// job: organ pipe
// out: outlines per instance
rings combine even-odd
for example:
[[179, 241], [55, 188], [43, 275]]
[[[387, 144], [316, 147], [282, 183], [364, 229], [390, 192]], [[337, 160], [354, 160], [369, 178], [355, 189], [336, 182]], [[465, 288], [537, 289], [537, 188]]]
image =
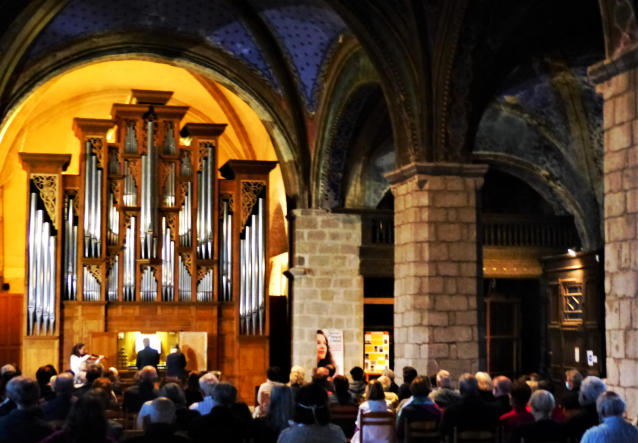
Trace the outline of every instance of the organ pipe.
[[180, 254], [178, 257], [178, 265], [179, 273], [178, 277], [179, 283], [179, 301], [191, 301], [192, 281], [190, 273], [183, 261]]
[[192, 183], [187, 181], [186, 185], [186, 189], [183, 203], [178, 214], [178, 226], [179, 242], [181, 247], [190, 247], [192, 243], [191, 237], [192, 237], [191, 221], [192, 201], [191, 197], [192, 193], [191, 189]]
[[135, 217], [131, 217], [129, 227], [127, 228], [124, 247], [123, 276], [123, 301], [135, 301], [135, 227], [136, 221]]
[[197, 301], [202, 302], [209, 302], [213, 300], [213, 273], [210, 269], [197, 284]]
[[141, 181], [142, 185], [141, 196], [140, 223], [141, 258], [146, 259], [151, 259], [156, 257], [157, 238], [156, 237], [156, 195], [153, 189], [153, 185], [156, 179], [156, 155], [153, 143], [153, 133], [154, 121], [150, 118], [146, 121], [147, 133], [147, 154], [142, 156], [142, 176]]
[[112, 264], [109, 271], [109, 275], [107, 285], [107, 299], [110, 301], [118, 301], [118, 295], [119, 271], [119, 256], [116, 255]]
[[137, 205], [137, 188], [133, 177], [131, 172], [130, 165], [126, 160], [124, 170], [124, 192], [123, 199], [124, 205], [129, 207]]
[[100, 300], [101, 284], [97, 279], [90, 271], [87, 266], [83, 266], [83, 301], [89, 301], [94, 302]]
[[156, 301], [157, 297], [157, 281], [150, 267], [146, 267], [142, 273], [141, 282], [140, 297], [141, 301], [148, 302]]
[[76, 292], [77, 270], [77, 224], [73, 213], [73, 209], [76, 199], [70, 196], [67, 200], [67, 209], [64, 221], [63, 270], [64, 274], [63, 278], [64, 282], [64, 298], [67, 300], [76, 300], [77, 296]]
[[162, 232], [163, 236], [162, 259], [162, 301], [174, 301], [174, 275], [175, 253], [175, 244], [171, 237], [171, 231], [166, 225], [166, 218], [162, 217]]
[[220, 229], [221, 233], [219, 250], [220, 256], [220, 301], [232, 301], [232, 236], [232, 214], [229, 207], [229, 201], [225, 199], [221, 201], [222, 208], [221, 225]]
[[97, 168], [97, 158], [93, 151], [93, 145], [88, 139], [85, 143], [85, 160], [84, 213], [84, 256], [88, 258], [98, 258], [101, 254], [101, 212], [102, 174], [102, 170]]
[[213, 184], [214, 180], [214, 171], [213, 167], [214, 159], [212, 146], [208, 145], [205, 149], [206, 155], [201, 162], [201, 170], [198, 174], [198, 212], [197, 235], [198, 240], [197, 245], [198, 257], [204, 259], [213, 259], [213, 216], [212, 205], [214, 201], [214, 195], [213, 197], [214, 188]]

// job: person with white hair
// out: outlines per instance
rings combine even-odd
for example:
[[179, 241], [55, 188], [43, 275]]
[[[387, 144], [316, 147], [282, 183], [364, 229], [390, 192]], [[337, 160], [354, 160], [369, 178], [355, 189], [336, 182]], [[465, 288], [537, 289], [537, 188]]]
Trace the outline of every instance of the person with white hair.
[[126, 440], [128, 443], [141, 443], [168, 442], [175, 443], [190, 442], [190, 439], [174, 433], [178, 430], [174, 425], [176, 416], [176, 408], [174, 403], [168, 397], [158, 397], [150, 402], [148, 413], [144, 418], [144, 435]]
[[55, 377], [55, 382], [52, 382], [55, 397], [44, 404], [42, 408], [44, 414], [44, 418], [48, 421], [55, 420], [65, 420], [72, 407], [74, 400], [73, 394], [74, 388], [74, 376], [69, 372], [64, 372]]
[[612, 391], [606, 391], [599, 396], [596, 402], [596, 408], [602, 423], [587, 430], [583, 436], [581, 443], [613, 443], [617, 442], [634, 443], [638, 443], [638, 428], [625, 421], [623, 417], [626, 408], [625, 403], [619, 395]]
[[440, 408], [444, 409], [451, 405], [459, 402], [461, 398], [460, 393], [452, 387], [452, 380], [450, 374], [447, 370], [442, 369], [437, 372], [436, 379], [436, 384], [437, 388], [430, 393], [430, 397]]
[[602, 393], [606, 391], [606, 385], [600, 378], [593, 376], [588, 376], [582, 382], [579, 394], [579, 402], [582, 409], [566, 421], [567, 431], [570, 438], [574, 441], [579, 441], [585, 432], [590, 428], [598, 425], [600, 421], [596, 407], [596, 403], [597, 399]]
[[518, 443], [523, 440], [532, 442], [537, 441], [563, 441], [565, 438], [565, 428], [563, 424], [556, 422], [551, 419], [551, 415], [555, 405], [555, 400], [552, 394], [548, 391], [542, 389], [538, 389], [532, 394], [529, 403], [532, 414], [536, 422], [522, 425], [514, 429], [510, 437], [509, 441]]
[[208, 372], [200, 377], [199, 384], [201, 390], [204, 397], [203, 401], [197, 402], [192, 404], [189, 409], [195, 410], [201, 414], [199, 415], [207, 415], [217, 404], [212, 395], [216, 385], [220, 382], [217, 377], [213, 372]]
[[17, 407], [8, 414], [0, 419], [0, 442], [38, 442], [53, 432], [52, 426], [42, 419], [42, 413], [38, 406], [40, 391], [38, 384], [34, 379], [18, 376], [11, 379], [6, 386], [7, 395], [16, 403]]

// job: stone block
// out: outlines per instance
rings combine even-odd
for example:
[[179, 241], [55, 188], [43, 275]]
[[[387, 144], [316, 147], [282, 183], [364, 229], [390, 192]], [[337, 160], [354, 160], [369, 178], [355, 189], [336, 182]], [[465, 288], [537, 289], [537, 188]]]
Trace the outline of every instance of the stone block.
[[450, 177], [446, 177], [446, 189], [450, 191], [462, 191], [466, 190], [466, 185], [465, 180], [461, 177], [452, 177], [448, 176]]
[[621, 123], [630, 121], [636, 117], [635, 90], [630, 90], [616, 97], [615, 96], [614, 113], [615, 124], [618, 125]]
[[437, 191], [446, 189], [446, 177], [442, 176], [428, 176], [427, 179], [425, 189], [429, 191]]
[[615, 193], [609, 193], [605, 195], [604, 203], [605, 209], [605, 217], [615, 216], [619, 216], [625, 213], [625, 192], [617, 192]]
[[437, 238], [436, 228], [435, 224], [429, 223], [420, 223], [415, 225], [413, 235], [410, 241], [421, 242], [435, 241]]
[[[629, 168], [625, 168], [622, 172], [622, 185], [624, 190], [634, 189], [638, 188], [638, 168], [633, 167]], [[605, 198], [607, 198], [608, 192], [605, 192]]]
[[627, 153], [624, 149], [619, 151], [611, 152], [606, 152], [604, 156], [604, 173], [606, 174], [611, 172], [618, 171], [623, 169], [627, 163]]
[[423, 324], [430, 326], [448, 326], [449, 322], [449, 317], [447, 312], [426, 312], [423, 317]]
[[437, 236], [436, 238], [441, 241], [454, 242], [461, 240], [461, 225], [454, 223], [444, 223], [440, 224], [437, 224], [436, 231]]
[[456, 279], [457, 292], [460, 294], [465, 294], [469, 295], [477, 293], [477, 282], [476, 278], [470, 277], [461, 277]]
[[420, 283], [420, 289], [422, 293], [427, 294], [439, 294], [443, 292], [444, 282], [444, 278], [440, 277], [429, 277], [431, 278], [422, 279]]
[[618, 367], [616, 363], [616, 360], [608, 356], [606, 360], [607, 376], [607, 384], [613, 386], [618, 385], [619, 380]]
[[456, 277], [445, 277], [444, 282], [445, 287], [444, 288], [444, 293], [449, 295], [456, 294], [458, 291], [457, 281], [460, 279]]
[[408, 343], [413, 344], [420, 344], [429, 342], [430, 332], [428, 326], [413, 326], [408, 328]]
[[473, 262], [477, 260], [477, 247], [475, 243], [471, 242], [456, 242], [449, 245], [449, 256], [451, 260], [458, 261], [473, 261]]
[[622, 185], [623, 181], [622, 178], [623, 171], [617, 171], [612, 173], [606, 174], [604, 178], [604, 189], [606, 193], [612, 192], [611, 193], [620, 191], [622, 189]]
[[442, 191], [434, 193], [433, 198], [433, 202], [435, 207], [442, 208], [463, 208], [468, 206], [468, 193], [464, 191]]
[[619, 329], [619, 322], [620, 324], [619, 315], [619, 300], [609, 300], [609, 299], [605, 301], [605, 325], [607, 330], [615, 330]]
[[637, 375], [636, 360], [624, 359], [619, 362], [619, 382], [620, 386], [625, 387], [638, 387], [638, 377]]
[[632, 308], [633, 300], [625, 300], [619, 300], [619, 329], [623, 330], [627, 330], [632, 328]]
[[439, 311], [446, 312], [454, 310], [453, 301], [452, 296], [437, 296], [434, 300], [434, 307], [435, 311]]
[[611, 242], [616, 241], [620, 241], [631, 240], [635, 238], [636, 227], [635, 224], [635, 216], [633, 214], [622, 217], [605, 218], [605, 227], [606, 239]]
[[[634, 145], [627, 149], [625, 151], [627, 155], [627, 166], [633, 168], [638, 166], [638, 144], [634, 142]], [[634, 127], [634, 137], [638, 138], [638, 127]], [[638, 120], [633, 124], [638, 126]]]
[[466, 359], [474, 359], [478, 358], [478, 344], [473, 342], [469, 343], [457, 343], [457, 349], [458, 355]]
[[460, 275], [459, 268], [459, 264], [452, 262], [442, 262], [437, 264], [437, 271], [438, 271], [437, 275], [442, 276], [456, 276]]
[[405, 312], [403, 314], [402, 326], [410, 326], [421, 325], [422, 323], [422, 316], [421, 312], [413, 310]]
[[473, 326], [478, 324], [477, 311], [467, 311], [465, 312], [458, 312], [454, 313], [455, 317], [455, 324], [460, 325], [468, 325]]
[[624, 333], [625, 337], [624, 337], [626, 349], [625, 352], [627, 358], [638, 359], [638, 330], [635, 329], [625, 330]]
[[309, 241], [313, 241], [320, 242], [326, 240], [327, 236], [325, 231], [319, 230], [312, 230], [307, 232], [307, 240]]
[[624, 358], [625, 356], [624, 331], [614, 330], [607, 332], [610, 336], [611, 346], [610, 353], [611, 357], [616, 358]]
[[468, 342], [472, 340], [472, 328], [465, 326], [452, 326], [450, 327], [435, 327], [433, 330], [434, 335], [433, 335], [435, 343], [449, 343]]
[[459, 264], [460, 270], [460, 275], [461, 275], [465, 277], [476, 277], [478, 272], [478, 266], [476, 262], [464, 262]]
[[638, 212], [638, 189], [632, 189], [627, 191], [626, 198], [626, 209], [628, 213], [634, 213]]
[[628, 271], [617, 272], [611, 276], [612, 282], [611, 282], [613, 294], [619, 297], [633, 297], [636, 295], [638, 287], [638, 270], [635, 271], [632, 270]]
[[421, 350], [421, 355], [423, 356], [424, 347], [427, 347], [428, 358], [437, 358], [435, 359], [444, 358], [449, 358], [449, 345], [441, 343], [435, 343], [433, 344], [422, 345]]
[[430, 207], [428, 208], [420, 208], [419, 220], [423, 222], [444, 222], [448, 220], [448, 209], [444, 208], [434, 208]]
[[468, 309], [468, 297], [461, 295], [456, 295], [450, 297], [453, 310], [458, 311], [464, 311]]
[[403, 345], [403, 356], [408, 359], [414, 359], [419, 358], [420, 353], [419, 346], [420, 345], [416, 344], [407, 343]]
[[610, 128], [615, 124], [614, 115], [614, 100], [605, 100], [603, 107], [603, 126], [604, 130], [608, 130]]

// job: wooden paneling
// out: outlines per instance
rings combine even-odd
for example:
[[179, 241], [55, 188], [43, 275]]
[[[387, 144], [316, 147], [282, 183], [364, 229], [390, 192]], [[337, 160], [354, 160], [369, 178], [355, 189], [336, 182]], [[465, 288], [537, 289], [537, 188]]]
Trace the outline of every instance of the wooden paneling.
[[21, 367], [24, 376], [34, 377], [38, 368], [47, 364], [52, 364], [58, 368], [59, 357], [59, 339], [56, 337], [40, 336], [25, 336], [23, 339], [23, 347]]
[[21, 341], [21, 321], [23, 317], [23, 305], [22, 294], [11, 294], [0, 290], [0, 365], [9, 362], [14, 362], [18, 363], [20, 361]]

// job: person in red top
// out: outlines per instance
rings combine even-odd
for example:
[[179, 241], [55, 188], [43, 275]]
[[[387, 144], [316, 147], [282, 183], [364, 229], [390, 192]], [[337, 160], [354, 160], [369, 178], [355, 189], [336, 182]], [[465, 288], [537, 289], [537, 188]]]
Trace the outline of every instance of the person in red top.
[[531, 389], [527, 383], [518, 381], [512, 385], [510, 393], [512, 408], [510, 412], [503, 414], [500, 418], [500, 422], [504, 432], [505, 441], [507, 441], [513, 430], [518, 426], [534, 422], [534, 416], [527, 410], [526, 406], [532, 394]]

